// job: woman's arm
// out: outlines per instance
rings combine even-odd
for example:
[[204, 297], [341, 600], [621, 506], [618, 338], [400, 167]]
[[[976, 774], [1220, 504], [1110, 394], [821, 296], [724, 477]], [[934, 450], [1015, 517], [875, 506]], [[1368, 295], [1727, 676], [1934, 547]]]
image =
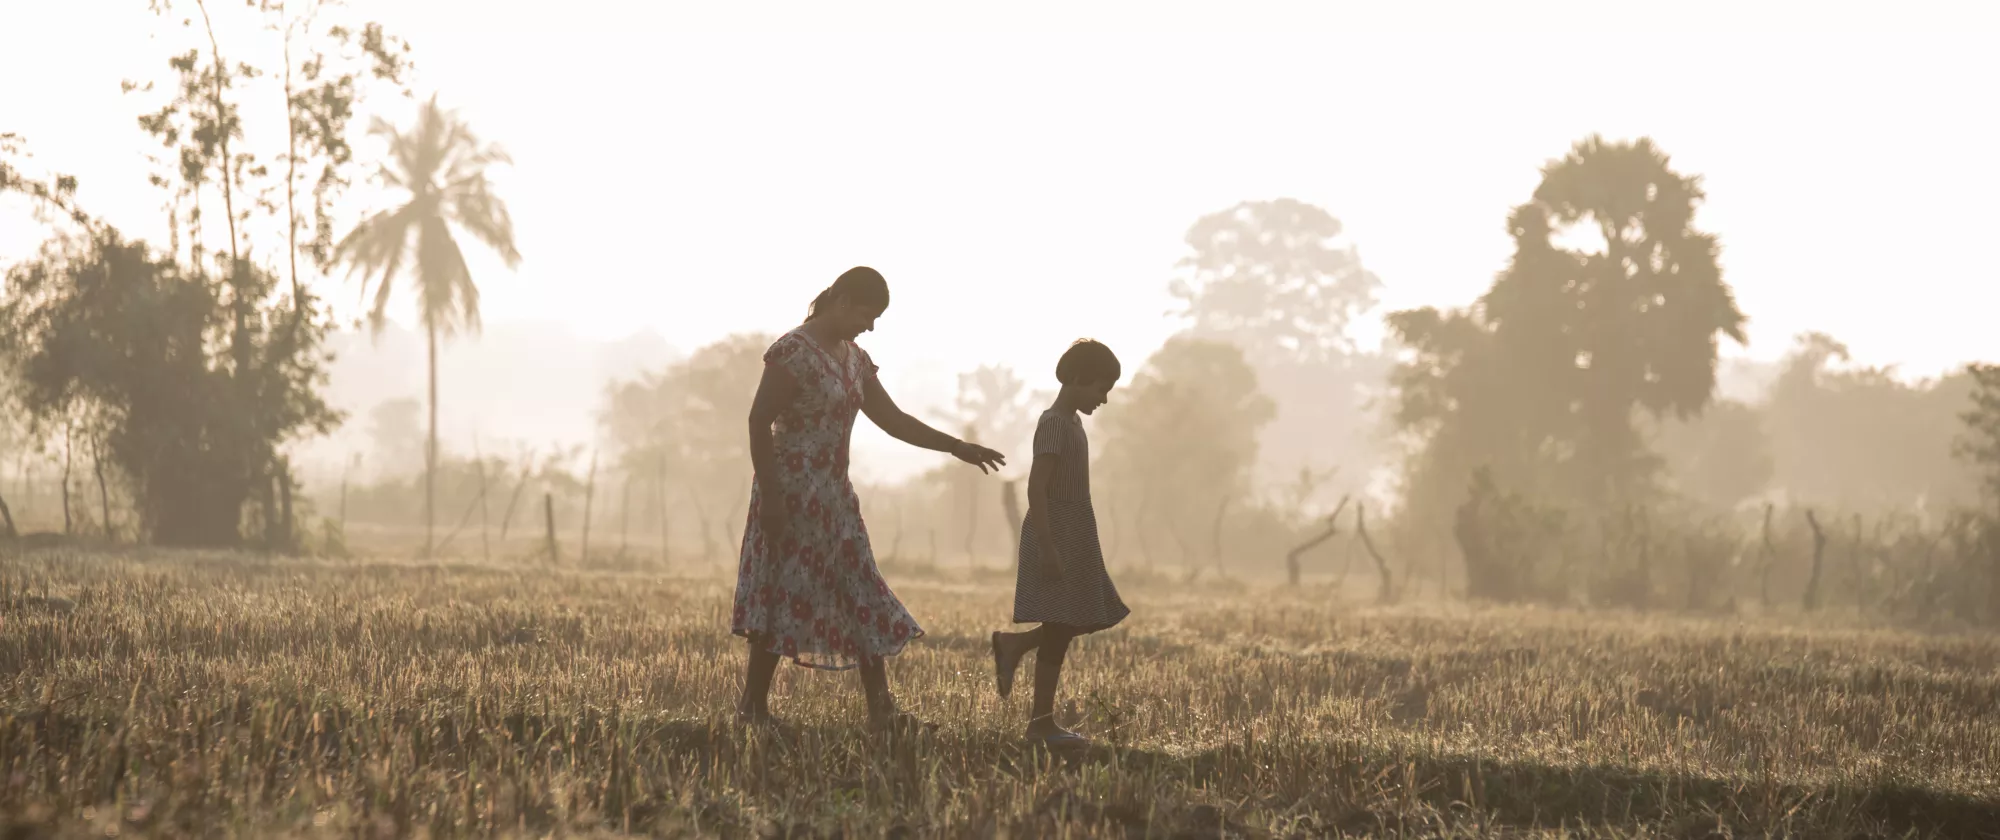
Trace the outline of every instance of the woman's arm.
[[889, 396], [876, 378], [870, 377], [865, 385], [863, 411], [871, 421], [892, 437], [915, 446], [934, 451], [956, 454], [956, 447], [962, 443], [959, 439], [931, 427], [920, 420], [902, 411]]
[[958, 439], [931, 427], [897, 407], [876, 378], [871, 376], [865, 384], [863, 410], [872, 422], [894, 438], [921, 448], [948, 453], [965, 462], [980, 467], [983, 473], [996, 470], [1005, 463], [1005, 457], [996, 451]]
[[797, 387], [795, 381], [780, 365], [766, 363], [748, 417], [750, 454], [754, 472], [754, 479], [767, 498], [780, 491], [775, 483], [776, 470], [772, 430], [773, 421], [797, 398]]

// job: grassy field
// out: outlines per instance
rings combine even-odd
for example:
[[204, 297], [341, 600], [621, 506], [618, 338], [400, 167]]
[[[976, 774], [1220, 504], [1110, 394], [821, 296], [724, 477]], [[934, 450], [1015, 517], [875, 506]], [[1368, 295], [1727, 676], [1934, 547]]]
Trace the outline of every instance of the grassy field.
[[1129, 586], [1134, 618], [1074, 651], [1068, 714], [1100, 744], [1084, 755], [1057, 760], [1021, 748], [1027, 692], [1004, 704], [993, 693], [985, 642], [1012, 597], [1006, 577], [905, 573], [890, 576], [930, 633], [891, 667], [907, 709], [940, 725], [937, 733], [893, 742], [863, 732], [854, 677], [783, 668], [773, 702], [790, 725], [775, 736], [738, 733], [728, 722], [744, 656], [727, 632], [727, 582], [654, 572], [52, 550], [0, 560], [0, 836], [224, 835], [391, 836], [521, 835], [1086, 837], [1187, 836], [2000, 836], [2000, 638], [1724, 620], [1415, 605], [1380, 610], [1333, 601], [1325, 590], [1178, 591], [1167, 583]]

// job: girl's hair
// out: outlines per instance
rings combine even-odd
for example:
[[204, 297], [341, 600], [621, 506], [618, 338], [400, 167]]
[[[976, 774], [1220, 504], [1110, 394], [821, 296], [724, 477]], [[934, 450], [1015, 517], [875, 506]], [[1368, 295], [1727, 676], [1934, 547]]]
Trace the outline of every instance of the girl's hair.
[[1104, 344], [1093, 339], [1084, 338], [1074, 342], [1059, 360], [1056, 371], [1058, 382], [1066, 386], [1104, 380], [1116, 383], [1122, 376], [1121, 364], [1113, 352]]
[[889, 303], [889, 293], [885, 278], [877, 270], [864, 266], [859, 266], [850, 269], [842, 274], [829, 286], [817, 295], [809, 307], [807, 321], [811, 321], [822, 313], [825, 307], [837, 300], [844, 300], [851, 304], [875, 307], [878, 311], [886, 309]]

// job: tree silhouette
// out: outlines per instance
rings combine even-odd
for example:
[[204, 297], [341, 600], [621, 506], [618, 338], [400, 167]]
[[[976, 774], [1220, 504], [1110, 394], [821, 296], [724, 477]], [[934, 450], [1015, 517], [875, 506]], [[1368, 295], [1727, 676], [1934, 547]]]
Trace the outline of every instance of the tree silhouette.
[[1967, 372], [1975, 384], [1971, 399], [1972, 407], [1961, 416], [1965, 429], [1956, 446], [1957, 453], [1981, 472], [1983, 490], [1988, 494], [1989, 502], [2000, 503], [2000, 364], [1975, 364], [1968, 367]]
[[1357, 249], [1335, 245], [1343, 230], [1340, 222], [1320, 207], [1291, 199], [1243, 203], [1197, 220], [1184, 237], [1192, 252], [1179, 263], [1180, 273], [1169, 285], [1170, 294], [1184, 305], [1180, 314], [1191, 320], [1190, 332], [1197, 337], [1234, 342], [1256, 363], [1275, 357], [1298, 362], [1324, 361], [1353, 348], [1345, 331], [1354, 317], [1372, 307], [1381, 282], [1362, 267]]
[[335, 248], [336, 257], [362, 276], [364, 299], [372, 282], [375, 294], [369, 321], [378, 334], [383, 327], [395, 280], [407, 271], [427, 340], [429, 428], [425, 459], [425, 555], [430, 553], [434, 531], [434, 476], [437, 457], [437, 355], [439, 341], [464, 329], [476, 333], [480, 326], [479, 293], [454, 232], [456, 227], [495, 250], [511, 269], [519, 264], [510, 217], [502, 200], [493, 194], [486, 173], [489, 167], [510, 161], [502, 149], [481, 142], [455, 113], [440, 107], [435, 96], [421, 108], [414, 126], [403, 132], [377, 117], [370, 132], [388, 139], [389, 159], [378, 168], [377, 179], [384, 185], [407, 193], [408, 199], [395, 209], [379, 211], [359, 223]]
[[1261, 477], [1274, 483], [1285, 481], [1299, 470], [1338, 466], [1340, 478], [1314, 495], [1361, 492], [1381, 458], [1367, 404], [1367, 388], [1387, 376], [1390, 360], [1379, 354], [1357, 352], [1347, 329], [1374, 305], [1381, 281], [1363, 267], [1357, 248], [1342, 240], [1343, 224], [1321, 207], [1290, 199], [1244, 202], [1196, 220], [1184, 237], [1189, 249], [1169, 287], [1191, 336], [1230, 343], [1241, 348], [1265, 392], [1275, 400], [1276, 414], [1260, 435]]
[[1977, 481], [1954, 456], [1952, 442], [1962, 429], [1961, 415], [1976, 386], [1968, 372], [1954, 372], [1933, 381], [1903, 381], [1892, 368], [1843, 364], [1851, 360], [1846, 346], [1829, 335], [1814, 332], [1798, 336], [1782, 364], [1762, 411], [1771, 433], [1776, 482], [1794, 502], [1846, 507], [1906, 504], [1918, 498], [1931, 503], [1968, 503], [1978, 496]]
[[1703, 197], [1698, 178], [1679, 175], [1652, 141], [1611, 142], [1592, 136], [1546, 167], [1532, 200], [1511, 212], [1508, 227], [1517, 247], [1510, 264], [1473, 309], [1454, 312], [1420, 309], [1390, 315], [1391, 330], [1414, 354], [1394, 374], [1397, 425], [1424, 445], [1410, 471], [1413, 508], [1428, 506], [1436, 522], [1461, 497], [1471, 471], [1486, 465], [1497, 488], [1549, 493], [1592, 507], [1622, 504], [1651, 491], [1658, 463], [1635, 426], [1635, 411], [1686, 418], [1700, 412], [1713, 396], [1719, 335], [1742, 343], [1744, 318], [1720, 274], [1715, 237], [1692, 227], [1694, 211]]
[[1129, 386], [1102, 409], [1104, 482], [1123, 498], [1117, 507], [1135, 512], [1144, 509], [1171, 525], [1168, 531], [1184, 546], [1212, 521], [1221, 507], [1239, 499], [1247, 489], [1257, 452], [1258, 433], [1276, 412], [1272, 403], [1260, 390], [1256, 376], [1237, 347], [1220, 342], [1176, 336], [1151, 357]]
[[599, 424], [626, 474], [682, 484], [700, 519], [706, 552], [719, 550], [713, 527], [718, 522], [728, 528], [727, 518], [747, 504], [749, 452], [743, 421], [748, 414], [766, 349], [776, 338], [765, 333], [737, 334], [698, 349], [683, 360], [633, 381], [617, 382], [607, 387], [605, 403], [598, 415]]

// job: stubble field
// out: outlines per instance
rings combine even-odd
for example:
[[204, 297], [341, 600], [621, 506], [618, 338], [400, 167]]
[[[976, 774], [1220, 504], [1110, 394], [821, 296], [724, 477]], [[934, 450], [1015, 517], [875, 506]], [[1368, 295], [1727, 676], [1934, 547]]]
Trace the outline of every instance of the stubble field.
[[1099, 743], [1081, 756], [1053, 757], [1023, 748], [1027, 687], [1006, 703], [993, 693], [986, 634], [1003, 626], [1012, 589], [1007, 576], [891, 570], [890, 578], [929, 633], [890, 667], [905, 708], [939, 726], [932, 734], [890, 741], [864, 732], [854, 676], [782, 667], [773, 706], [789, 722], [778, 734], [743, 733], [730, 722], [744, 656], [727, 631], [728, 581], [664, 572], [195, 554], [45, 552], [0, 554], [0, 824], [13, 836], [536, 836], [559, 835], [939, 837], [1645, 836], [2000, 837], [2000, 638], [1840, 625], [1422, 605], [1378, 609], [1340, 601], [1323, 589], [1196, 588], [1132, 581], [1133, 619], [1073, 650], [1066, 715]]

